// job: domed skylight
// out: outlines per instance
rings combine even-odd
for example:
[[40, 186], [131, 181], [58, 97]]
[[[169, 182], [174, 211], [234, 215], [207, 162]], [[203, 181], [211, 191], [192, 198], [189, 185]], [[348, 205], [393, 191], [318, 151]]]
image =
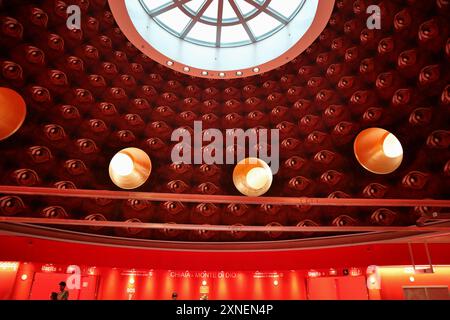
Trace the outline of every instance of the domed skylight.
[[132, 43], [151, 58], [177, 71], [195, 76], [213, 78], [231, 78], [244, 77], [271, 70], [285, 64], [303, 52], [320, 34], [328, 22], [334, 7], [334, 0], [109, 0], [109, 4], [119, 26]]
[[258, 42], [272, 35], [286, 26], [299, 12], [306, 0], [190, 0], [173, 1], [163, 0], [139, 0], [146, 11], [159, 25], [172, 34], [182, 39], [201, 45], [215, 47], [236, 47]]

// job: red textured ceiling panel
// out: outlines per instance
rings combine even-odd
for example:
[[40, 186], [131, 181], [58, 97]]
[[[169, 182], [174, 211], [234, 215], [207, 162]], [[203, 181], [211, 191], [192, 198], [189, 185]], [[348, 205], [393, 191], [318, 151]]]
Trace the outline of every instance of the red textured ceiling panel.
[[[28, 106], [28, 115], [25, 125], [10, 139], [0, 142], [0, 184], [9, 185], [117, 190], [108, 175], [109, 160], [120, 149], [133, 146], [142, 148], [151, 156], [154, 167], [151, 178], [139, 191], [217, 194], [238, 194], [232, 183], [232, 165], [171, 165], [170, 154], [173, 145], [170, 141], [171, 132], [178, 127], [192, 127], [194, 120], [202, 120], [204, 128], [278, 128], [281, 132], [281, 168], [268, 195], [289, 196], [387, 198], [425, 198], [448, 199], [450, 187], [449, 74], [450, 49], [448, 20], [450, 4], [443, 0], [338, 1], [329, 24], [318, 40], [304, 53], [283, 67], [265, 74], [237, 80], [208, 80], [190, 77], [172, 71], [141, 54], [123, 35], [117, 26], [105, 0], [53, 1], [5, 1], [0, 12], [0, 86], [12, 88], [23, 94]], [[165, 203], [148, 203], [141, 201], [82, 200], [8, 196], [0, 198], [0, 215], [83, 218], [100, 213], [110, 220], [139, 219], [143, 221], [208, 224], [241, 224], [264, 225], [275, 222], [284, 225], [310, 224], [329, 225], [409, 225], [431, 209], [328, 208], [228, 205]], [[353, 154], [353, 140], [361, 130], [370, 127], [382, 127], [394, 133], [404, 146], [405, 156], [401, 166], [394, 174], [379, 176], [365, 171], [357, 162]], [[156, 232], [144, 231], [136, 236], [167, 239], [214, 240], [260, 240], [287, 237], [280, 234], [241, 235], [235, 234]], [[66, 26], [66, 7], [72, 3], [82, 6], [82, 31], [70, 31]], [[382, 8], [382, 30], [366, 30], [366, 6], [377, 3]]]

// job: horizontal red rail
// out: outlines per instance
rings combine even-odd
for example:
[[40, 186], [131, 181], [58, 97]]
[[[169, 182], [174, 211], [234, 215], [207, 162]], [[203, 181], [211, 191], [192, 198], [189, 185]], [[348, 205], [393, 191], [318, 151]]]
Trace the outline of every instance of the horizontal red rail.
[[145, 223], [118, 221], [100, 221], [82, 220], [60, 219], [38, 218], [6, 217], [0, 217], [0, 222], [13, 223], [20, 223], [48, 225], [71, 226], [98, 227], [133, 228], [134, 229], [159, 229], [182, 230], [198, 230], [238, 232], [313, 232], [347, 233], [358, 232], [450, 232], [450, 227], [446, 226], [439, 227], [437, 226], [426, 226], [422, 227], [416, 226], [409, 226], [405, 227], [399, 226], [388, 227], [382, 226], [326, 226], [243, 226], [217, 225], [205, 225], [183, 224], [149, 223]]
[[389, 199], [335, 198], [318, 198], [296, 197], [255, 197], [216, 195], [186, 194], [156, 193], [121, 191], [93, 190], [44, 188], [37, 187], [0, 186], [0, 194], [61, 197], [82, 198], [131, 199], [154, 201], [176, 201], [194, 203], [209, 203], [226, 204], [235, 203], [257, 205], [265, 204], [282, 205], [334, 206], [371, 207], [413, 207], [417, 206], [440, 207], [450, 207], [450, 200], [418, 199]]

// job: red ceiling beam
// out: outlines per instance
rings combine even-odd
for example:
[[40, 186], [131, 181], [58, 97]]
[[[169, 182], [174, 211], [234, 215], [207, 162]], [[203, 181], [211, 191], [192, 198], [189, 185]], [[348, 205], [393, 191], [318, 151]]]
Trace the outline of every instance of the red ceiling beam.
[[14, 217], [0, 217], [0, 222], [38, 224], [48, 225], [71, 226], [98, 227], [109, 227], [139, 229], [160, 229], [183, 230], [201, 230], [229, 232], [231, 231], [238, 232], [327, 232], [338, 233], [359, 232], [446, 232], [450, 233], [450, 227], [446, 226], [409, 226], [405, 227], [399, 226], [388, 227], [384, 226], [303, 226], [245, 226], [219, 225], [174, 224], [158, 223], [145, 223], [118, 221], [99, 221], [83, 220], [61, 219]]
[[351, 198], [318, 198], [296, 197], [257, 197], [214, 195], [188, 194], [156, 193], [140, 192], [98, 190], [62, 189], [35, 187], [0, 186], [0, 194], [24, 195], [33, 196], [67, 197], [76, 198], [99, 198], [123, 200], [132, 199], [152, 201], [175, 201], [191, 203], [211, 203], [226, 204], [235, 203], [255, 205], [269, 204], [278, 205], [297, 205], [320, 206], [331, 206], [372, 207], [413, 207], [417, 206], [440, 207], [450, 207], [450, 200], [418, 199], [373, 199]]

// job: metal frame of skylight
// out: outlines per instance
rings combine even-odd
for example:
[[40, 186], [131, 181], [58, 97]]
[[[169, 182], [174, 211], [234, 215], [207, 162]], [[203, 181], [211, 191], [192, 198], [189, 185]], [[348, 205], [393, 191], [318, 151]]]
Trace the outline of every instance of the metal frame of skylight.
[[[252, 44], [263, 40], [271, 36], [287, 26], [292, 19], [297, 15], [304, 5], [307, 0], [302, 0], [290, 17], [285, 17], [284, 15], [270, 7], [271, 0], [262, 1], [254, 0], [242, 0], [256, 8], [244, 15], [235, 0], [218, 0], [218, 10], [217, 19], [203, 16], [205, 12], [213, 2], [213, 0], [205, 0], [196, 12], [185, 5], [193, 0], [172, 0], [152, 10], [150, 10], [144, 0], [139, 0], [140, 4], [151, 18], [166, 31], [179, 38], [190, 42], [199, 45], [211, 47], [237, 47]], [[278, 21], [280, 25], [272, 30], [262, 35], [256, 37], [248, 23], [262, 12]], [[176, 8], [177, 8], [190, 18], [190, 20], [183, 30], [175, 30], [169, 27], [157, 17]], [[201, 23], [216, 27], [216, 39], [215, 43], [189, 37], [189, 34], [197, 23]], [[222, 31], [224, 26], [240, 25], [244, 28], [249, 40], [226, 43], [222, 43]], [[224, 1], [228, 1], [238, 19], [223, 19]]]

